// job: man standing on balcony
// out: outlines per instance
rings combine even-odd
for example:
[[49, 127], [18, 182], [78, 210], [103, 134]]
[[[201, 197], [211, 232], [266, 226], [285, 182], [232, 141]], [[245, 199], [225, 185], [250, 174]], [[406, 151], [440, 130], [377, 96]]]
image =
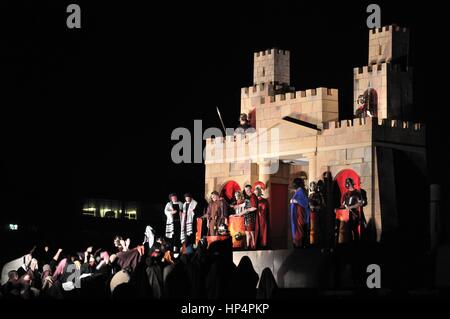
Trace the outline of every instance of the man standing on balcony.
[[208, 206], [206, 215], [207, 219], [208, 232], [208, 236], [217, 236], [220, 225], [225, 223], [225, 221], [227, 210], [227, 204], [224, 199], [222, 199], [217, 191], [213, 191], [211, 194], [211, 200]]
[[256, 227], [255, 231], [256, 239], [256, 244], [258, 248], [267, 248], [268, 244], [269, 212], [269, 204], [268, 200], [264, 198], [261, 187], [257, 186], [254, 192], [257, 197], [258, 201], [258, 207], [256, 219]]
[[195, 238], [194, 238], [196, 231], [196, 218], [199, 217], [199, 206], [197, 202], [192, 197], [191, 193], [187, 193], [183, 196], [185, 197], [185, 202], [183, 206], [181, 221], [181, 243], [188, 246], [194, 243]]
[[183, 208], [183, 204], [179, 201], [175, 193], [171, 193], [169, 196], [169, 202], [166, 204], [164, 212], [167, 218], [166, 223], [166, 228], [165, 237], [171, 240], [173, 247], [180, 247], [181, 239], [181, 216]]

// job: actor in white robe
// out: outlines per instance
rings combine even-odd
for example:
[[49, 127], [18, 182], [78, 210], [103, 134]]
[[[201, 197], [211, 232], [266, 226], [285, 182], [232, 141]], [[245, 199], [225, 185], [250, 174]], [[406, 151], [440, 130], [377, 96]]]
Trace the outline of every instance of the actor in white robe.
[[[174, 241], [175, 247], [181, 239], [181, 218], [183, 206], [182, 202], [178, 201], [176, 194], [169, 194], [169, 201], [166, 205], [164, 211], [166, 218], [166, 228], [165, 237]], [[176, 234], [174, 233], [179, 232]]]
[[195, 209], [197, 208], [198, 203], [192, 197], [186, 196], [186, 201], [183, 205], [183, 210], [181, 222], [181, 243], [184, 243], [194, 232], [195, 213]]

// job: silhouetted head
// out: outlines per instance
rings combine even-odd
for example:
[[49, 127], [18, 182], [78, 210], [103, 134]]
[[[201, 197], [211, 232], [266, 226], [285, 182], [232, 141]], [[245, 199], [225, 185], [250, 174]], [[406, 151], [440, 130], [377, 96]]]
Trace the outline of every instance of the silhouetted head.
[[248, 118], [247, 114], [243, 113], [240, 116], [239, 120], [241, 125], [244, 125], [248, 123]]
[[323, 179], [323, 180], [325, 183], [330, 181], [332, 180], [332, 176], [330, 171], [325, 171], [325, 173], [324, 171], [322, 175]]
[[305, 188], [305, 183], [303, 179], [299, 178], [295, 178], [293, 181], [293, 187], [296, 189], [301, 188]]
[[14, 270], [10, 271], [8, 273], [8, 280], [11, 281], [17, 281], [19, 277], [18, 274], [18, 272]]
[[354, 182], [352, 178], [347, 178], [345, 181], [345, 185], [346, 189], [350, 189], [349, 190], [354, 188]]
[[323, 181], [321, 180], [320, 179], [317, 183], [317, 191], [319, 192], [323, 192], [325, 189], [325, 185]]

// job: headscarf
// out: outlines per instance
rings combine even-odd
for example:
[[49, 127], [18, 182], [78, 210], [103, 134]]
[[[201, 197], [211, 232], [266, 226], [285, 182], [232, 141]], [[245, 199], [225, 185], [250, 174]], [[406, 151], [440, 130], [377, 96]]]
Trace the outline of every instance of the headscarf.
[[148, 242], [149, 248], [153, 248], [152, 247], [154, 243], [154, 237], [155, 239], [154, 231], [152, 227], [148, 225], [145, 230], [145, 238], [143, 244], [144, 246], [146, 242], [147, 244]]
[[268, 299], [273, 298], [275, 294], [278, 289], [278, 287], [272, 272], [270, 268], [266, 267], [261, 273], [261, 277], [257, 291], [257, 299]]

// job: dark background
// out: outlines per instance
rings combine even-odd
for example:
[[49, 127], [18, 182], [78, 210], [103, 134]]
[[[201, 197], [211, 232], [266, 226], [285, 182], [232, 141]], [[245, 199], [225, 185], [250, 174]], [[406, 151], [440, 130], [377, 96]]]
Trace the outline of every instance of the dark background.
[[[175, 143], [169, 137], [175, 127], [193, 128], [193, 119], [202, 119], [204, 128], [221, 125], [214, 109], [219, 106], [227, 128], [236, 124], [240, 107], [240, 88], [252, 85], [252, 63], [254, 51], [275, 47], [291, 50], [291, 82], [298, 90], [321, 86], [339, 88], [341, 118], [351, 118], [353, 108], [353, 67], [366, 65], [368, 52], [367, 3], [342, 1], [330, 3], [316, 1], [228, 2], [150, 2], [74, 1], [81, 5], [82, 29], [66, 28], [66, 6], [73, 1], [2, 1], [0, 5], [0, 148], [0, 190], [2, 223], [25, 222], [57, 229], [76, 229], [82, 197], [94, 197], [141, 201], [145, 203], [165, 203], [168, 193], [191, 191], [198, 197], [203, 195], [204, 168], [202, 164], [172, 164], [169, 152]], [[382, 25], [394, 23], [411, 28], [411, 64], [415, 69], [415, 106], [417, 119], [428, 124], [430, 183], [443, 183], [448, 177], [445, 154], [448, 148], [446, 111], [448, 88], [445, 13], [440, 3], [378, 2], [382, 11]], [[413, 182], [415, 176], [404, 176]]]

